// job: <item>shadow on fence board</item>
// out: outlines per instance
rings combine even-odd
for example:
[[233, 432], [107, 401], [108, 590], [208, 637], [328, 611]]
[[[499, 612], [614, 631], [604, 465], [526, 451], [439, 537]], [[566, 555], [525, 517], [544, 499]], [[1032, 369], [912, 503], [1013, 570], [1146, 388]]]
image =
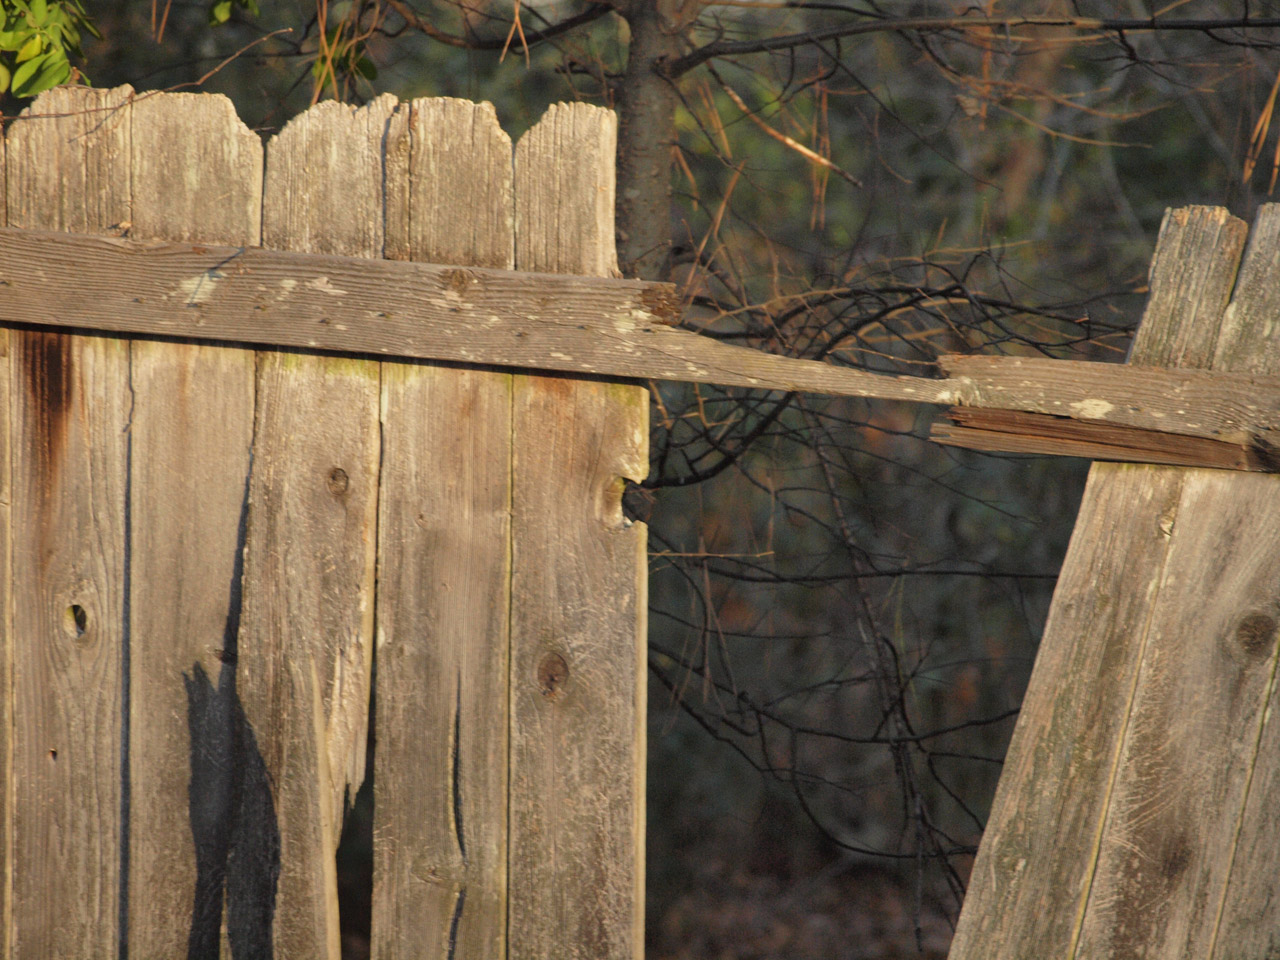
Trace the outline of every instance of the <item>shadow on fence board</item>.
[[[373, 952], [375, 957], [638, 957], [642, 953], [644, 529], [621, 518], [619, 478], [646, 472], [647, 393], [636, 385], [236, 346], [34, 331], [8, 316], [0, 334], [0, 561], [3, 567], [3, 868], [1, 957], [339, 956], [335, 853], [344, 811], [364, 773], [375, 647], [377, 658]], [[453, 100], [317, 105], [264, 146], [220, 97], [60, 87], [43, 95], [6, 135], [7, 226], [604, 276], [613, 275], [613, 114], [583, 105], [554, 107], [513, 149], [489, 106]]]

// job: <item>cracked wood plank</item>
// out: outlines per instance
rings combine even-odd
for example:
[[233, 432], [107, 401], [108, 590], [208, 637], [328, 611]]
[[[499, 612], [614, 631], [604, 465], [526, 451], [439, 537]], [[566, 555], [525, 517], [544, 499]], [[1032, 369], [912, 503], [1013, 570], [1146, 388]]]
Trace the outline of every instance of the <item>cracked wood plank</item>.
[[[1184, 489], [1190, 478], [1214, 472], [1128, 464], [1094, 464], [1052, 606], [949, 955], [952, 960], [1019, 960], [1029, 957], [1136, 955], [1103, 951], [1078, 953], [1085, 928], [1120, 910], [1140, 925], [1141, 889], [1115, 882], [1095, 884], [1099, 862], [1122, 852], [1103, 839], [1110, 818], [1125, 809], [1112, 798], [1135, 795], [1121, 785], [1132, 772], [1121, 769], [1132, 722], [1131, 713], [1143, 681], [1151, 624], [1160, 602], [1202, 604], [1198, 585], [1188, 581], [1164, 593], [1173, 536], [1185, 516]], [[1219, 208], [1190, 208], [1167, 215], [1152, 266], [1150, 297], [1132, 359], [1138, 363], [1208, 366], [1214, 339], [1188, 326], [1221, 321], [1243, 251], [1247, 226]], [[1163, 861], [1152, 847], [1149, 869], [1129, 875], [1132, 882], [1148, 881], [1169, 895], [1169, 910], [1185, 909], [1189, 887], [1173, 889], [1159, 877]], [[1179, 657], [1176, 648], [1219, 641], [1211, 634], [1198, 637], [1171, 630], [1168, 656]], [[1182, 701], [1177, 710], [1190, 723], [1200, 705]], [[1169, 824], [1184, 841], [1196, 823]], [[1168, 790], [1188, 770], [1170, 767]], [[1126, 924], [1117, 938], [1133, 944], [1134, 927]], [[1218, 476], [1233, 480], [1269, 479], [1218, 472]], [[1168, 919], [1168, 910], [1152, 912], [1151, 919]], [[1153, 944], [1161, 932], [1147, 925]], [[1202, 822], [1219, 819], [1208, 812]]]
[[[380, 499], [375, 801], [373, 953], [382, 960], [501, 960], [507, 952], [508, 718], [511, 468], [511, 373], [503, 371], [409, 363], [385, 363], [383, 370], [382, 424], [384, 449]], [[492, 106], [451, 99], [423, 99], [400, 105], [387, 144], [387, 255], [413, 260], [440, 260], [510, 269], [514, 247], [510, 140], [499, 126]]]
[[[12, 504], [12, 550], [23, 561], [13, 564], [11, 658], [12, 708], [10, 905], [6, 933], [11, 959], [114, 955], [120, 940], [122, 849], [122, 718], [126, 634], [124, 569], [129, 347], [124, 341], [27, 330], [10, 333], [13, 447]], [[63, 87], [46, 92], [7, 131], [7, 186], [10, 222], [21, 228], [102, 232], [128, 216], [130, 127], [121, 108], [129, 91]]]
[[[1097, 465], [1093, 472], [978, 860], [951, 956], [1217, 958], [1262, 955], [1278, 942], [1280, 903], [1271, 865], [1280, 855], [1274, 815], [1280, 758], [1275, 723], [1280, 556], [1277, 478], [1206, 470]], [[1280, 284], [1275, 283], [1280, 207], [1261, 208], [1236, 280], [1245, 226], [1218, 208], [1193, 208], [1169, 214], [1153, 266], [1152, 295], [1144, 323], [1156, 328], [1135, 343], [1142, 359], [1272, 375], [1277, 363], [1271, 319], [1280, 308]], [[1191, 323], [1214, 326], [1211, 331], [1183, 329]]]
[[[244, 611], [238, 655], [239, 695], [272, 791], [280, 870], [271, 919], [275, 955], [339, 960], [341, 954], [336, 860], [344, 813], [364, 778], [373, 649], [375, 538], [379, 451], [378, 432], [379, 374], [375, 361], [273, 350], [257, 355], [257, 401], [244, 568]], [[395, 98], [381, 97], [358, 109], [328, 100], [292, 120], [266, 146], [262, 237], [267, 244], [360, 259], [382, 255], [382, 143]]]
[[[645, 526], [624, 521], [620, 501], [625, 478], [640, 481], [648, 471], [648, 391], [633, 385], [545, 376], [521, 376], [515, 379], [512, 556], [510, 957], [514, 960], [554, 957], [570, 960], [639, 960], [643, 955], [645, 752], [646, 536]], [[516, 149], [517, 264], [523, 269], [610, 273], [614, 268], [613, 191], [616, 120], [612, 112], [582, 104], [554, 106], [521, 140]]]
[[[679, 311], [669, 285], [464, 267], [224, 246], [214, 247], [0, 230], [0, 261], [24, 265], [0, 278], [0, 321], [65, 325], [157, 336], [182, 336], [333, 351], [456, 361], [642, 379], [667, 379], [1022, 411], [1072, 418], [1084, 426], [1084, 441], [1107, 442], [1106, 424], [1209, 439], [1236, 446], [1247, 469], [1270, 469], [1272, 453], [1280, 444], [1280, 378], [1252, 370], [1224, 372], [1013, 357], [945, 356], [938, 360], [946, 379], [887, 375], [763, 353], [671, 327]], [[387, 252], [394, 257], [403, 227], [393, 224]], [[989, 423], [984, 448], [1003, 448]], [[1140, 459], [1148, 443], [1133, 444], [1131, 458]], [[446, 243], [440, 259], [462, 259]], [[1224, 458], [1207, 450], [1208, 466]], [[1049, 450], [1079, 456], [1080, 449]], [[953, 429], [952, 442], [966, 436]]]
[[[253, 353], [220, 344], [128, 340], [133, 411], [130, 433], [130, 536], [128, 949], [135, 956], [181, 956], [190, 949], [216, 951], [221, 940], [226, 827], [233, 817], [229, 771], [234, 752], [234, 624], [238, 618], [241, 520], [244, 511], [253, 421]], [[259, 241], [262, 147], [258, 137], [241, 123], [226, 97], [158, 93], [126, 107], [132, 131], [132, 228], [143, 235], [167, 240], [251, 244]], [[221, 197], [208, 190], [211, 183], [222, 184]]]

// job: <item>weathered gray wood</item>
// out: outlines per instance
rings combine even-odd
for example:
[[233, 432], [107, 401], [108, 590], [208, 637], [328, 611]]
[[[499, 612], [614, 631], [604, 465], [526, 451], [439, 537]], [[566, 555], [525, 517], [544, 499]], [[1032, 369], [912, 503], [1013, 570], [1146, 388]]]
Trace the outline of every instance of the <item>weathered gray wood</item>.
[[[1280, 922], [1276, 905], [1280, 903], [1280, 872], [1275, 870], [1280, 823], [1280, 688], [1274, 666], [1262, 699], [1262, 721], [1254, 755], [1249, 764], [1246, 796], [1231, 847], [1230, 876], [1217, 909], [1212, 957], [1225, 960], [1275, 954], [1280, 947]], [[1236, 295], [1224, 321], [1214, 360], [1236, 369], [1260, 369], [1273, 373], [1277, 362], [1275, 346], [1276, 277], [1280, 205], [1270, 204], [1258, 210]], [[1236, 612], [1242, 615], [1235, 624], [1227, 624], [1228, 652], [1260, 660], [1275, 644], [1277, 610], [1274, 579], [1265, 585]], [[1240, 549], [1256, 545], [1255, 531], [1266, 530], [1265, 514], [1258, 514], [1257, 523], [1242, 531]], [[1275, 486], [1263, 494], [1263, 510], [1274, 510]], [[1242, 731], [1232, 731], [1232, 737], [1248, 742]]]
[[[346, 803], [351, 802], [364, 776], [371, 680], [378, 467], [378, 366], [372, 361], [268, 351], [258, 357], [258, 405], [245, 558], [245, 610], [239, 653], [240, 694], [271, 784], [280, 846], [280, 873], [274, 908], [274, 947], [278, 955], [338, 959], [341, 953], [335, 857]], [[384, 96], [359, 109], [329, 101], [293, 119], [267, 146], [262, 236], [268, 245], [355, 257], [379, 257], [382, 249], [382, 144], [396, 100]]]
[[[24, 265], [0, 276], [0, 318], [107, 330], [548, 369], [644, 379], [669, 379], [1024, 411], [1217, 440], [1240, 446], [1251, 463], [1267, 464], [1269, 451], [1280, 445], [1280, 378], [1260, 374], [991, 356], [944, 356], [939, 362], [949, 379], [892, 376], [760, 353], [668, 327], [678, 308], [666, 285], [359, 259], [244, 248], [181, 245], [0, 230], [0, 261]], [[429, 150], [420, 161], [425, 208], [447, 210]], [[440, 259], [455, 259], [457, 236], [446, 231]], [[491, 265], [503, 251], [489, 250], [484, 265]], [[388, 155], [389, 172], [402, 162]], [[387, 247], [390, 254], [404, 257], [401, 247]]]
[[1119, 364], [976, 355], [940, 357], [939, 364], [951, 379], [931, 382], [952, 393], [954, 404], [991, 409], [1009, 409], [1072, 418], [1083, 423], [1095, 421], [1246, 445], [1280, 448], [1280, 380], [1259, 371], [1161, 368], [1154, 365]]
[[[217, 944], [221, 928], [222, 886], [214, 881], [228, 857], [217, 841], [231, 818], [230, 733], [234, 706], [226, 679], [234, 670], [235, 636], [227, 636], [237, 618], [240, 533], [252, 445], [254, 361], [251, 351], [214, 345], [134, 340], [130, 345], [133, 416], [130, 432], [129, 851], [128, 945], [131, 956], [184, 956], [198, 926], [197, 942]], [[262, 149], [258, 137], [240, 122], [230, 101], [220, 96], [156, 93], [130, 106], [133, 135], [131, 229], [136, 236], [253, 245], [259, 242]]]
[[1228, 302], [1236, 279], [1236, 269], [1225, 269], [1220, 257], [1204, 256], [1205, 250], [1238, 251], [1246, 242], [1250, 226], [1219, 207], [1190, 207], [1166, 211], [1149, 271], [1149, 278], [1161, 277], [1161, 284], [1151, 283], [1146, 313], [1152, 317], [1175, 316], [1182, 318], [1177, 323], [1141, 323], [1130, 351], [1130, 362], [1155, 367], [1209, 369], [1223, 321], [1222, 305]]
[[[9, 331], [3, 329], [0, 333], [0, 958], [8, 958], [10, 954], [12, 863], [12, 788], [11, 763], [14, 747], [12, 740], [15, 731], [12, 692], [12, 642], [11, 471], [11, 383]], [[0, 138], [0, 171], [4, 170], [5, 144]], [[4, 195], [4, 176], [0, 173], [0, 198]]]
[[[1280, 863], [1280, 834], [1241, 828], [1252, 780], [1272, 780], [1280, 756], [1257, 754], [1277, 667], [1277, 584], [1280, 580], [1280, 479], [1191, 470], [1186, 473], [1170, 546], [1145, 633], [1141, 665], [1128, 714], [1126, 735], [1116, 767], [1092, 885], [1077, 949], [1079, 956], [1145, 956], [1161, 958], [1244, 957], [1239, 941], [1219, 935], [1220, 916], [1229, 909], [1239, 931], [1245, 919], [1258, 930], [1250, 939], [1259, 944], [1280, 939], [1280, 903], [1269, 895], [1275, 881], [1253, 881], [1243, 891], [1227, 889], [1236, 850], [1248, 851], [1255, 863]], [[1280, 305], [1275, 263], [1280, 257], [1280, 206], [1260, 210], [1216, 344], [1209, 340], [1215, 368], [1275, 374], [1280, 368], [1273, 328]], [[1262, 802], [1273, 808], [1280, 798], [1274, 793]]]
[[[1164, 586], [1172, 536], [1183, 514], [1182, 495], [1188, 471], [1172, 467], [1096, 464], [1092, 470], [1044, 634], [949, 955], [954, 960], [1075, 956], [1087, 912], [1103, 906], [1092, 894], [1105, 821], [1110, 814], [1119, 764], [1155, 610]], [[1221, 318], [1243, 246], [1244, 232], [1223, 210], [1195, 208], [1166, 217], [1153, 263], [1150, 298], [1142, 326], [1158, 328], [1140, 339], [1131, 358], [1138, 363], [1207, 365], [1213, 340], [1185, 332], [1184, 326]], [[1197, 589], [1184, 584], [1182, 596], [1200, 603]], [[1182, 270], [1183, 262], [1194, 263], [1194, 284]], [[1185, 772], [1169, 770], [1172, 779]]]
[[0, 957], [10, 957], [9, 943], [12, 926], [11, 900], [13, 852], [12, 847], [12, 780], [11, 760], [15, 747], [13, 740], [15, 729], [13, 708], [12, 665], [13, 643], [11, 530], [11, 455], [10, 388], [11, 384], [9, 331], [0, 331]]
[[[620, 504], [624, 477], [639, 480], [647, 473], [648, 396], [644, 387], [544, 377], [517, 377], [514, 391], [512, 571], [510, 949], [511, 958], [638, 958], [643, 955], [646, 575], [645, 527], [624, 521]], [[522, 269], [609, 273], [615, 271], [613, 218], [615, 116], [605, 110], [579, 104], [554, 106], [521, 140], [516, 151], [517, 263]]]
[[[383, 365], [383, 467], [380, 498], [380, 552], [373, 946], [379, 960], [502, 958], [506, 955], [509, 580], [510, 576], [511, 374], [398, 363]], [[513, 246], [511, 146], [490, 105], [437, 98], [401, 106], [388, 152], [388, 242], [396, 256], [418, 260], [448, 260], [511, 268]]]
[[[14, 959], [111, 955], [118, 941], [121, 893], [122, 661], [125, 648], [124, 577], [128, 345], [120, 341], [37, 332], [11, 333], [13, 447], [18, 451], [12, 479], [12, 551], [24, 560], [13, 565], [13, 631], [11, 636], [13, 701], [11, 912], [7, 931]], [[47, 92], [8, 130], [6, 174], [10, 224], [23, 228], [103, 231], [128, 216], [130, 128], [120, 106], [127, 101], [128, 88], [109, 91], [65, 87]]]

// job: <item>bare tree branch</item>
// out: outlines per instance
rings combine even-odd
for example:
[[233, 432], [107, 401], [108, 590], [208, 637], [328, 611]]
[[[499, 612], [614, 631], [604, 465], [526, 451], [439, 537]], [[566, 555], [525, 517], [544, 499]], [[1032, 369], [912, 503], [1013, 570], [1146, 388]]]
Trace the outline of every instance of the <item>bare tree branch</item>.
[[857, 22], [829, 28], [745, 41], [715, 41], [681, 57], [658, 66], [661, 73], [668, 78], [675, 78], [712, 59], [783, 50], [814, 43], [871, 33], [898, 32], [934, 32], [980, 28], [1007, 30], [1023, 27], [1054, 28], [1069, 30], [1087, 30], [1122, 35], [1127, 32], [1192, 31], [1212, 36], [1217, 30], [1274, 29], [1280, 27], [1280, 18], [1245, 18], [1195, 19], [1051, 17], [973, 18], [961, 17], [882, 19]]
[[[465, 49], [501, 51], [507, 46], [507, 38], [481, 38], [455, 35], [441, 29], [422, 17], [404, 0], [385, 0], [386, 4], [412, 27], [432, 39], [444, 44]], [[538, 31], [524, 31], [523, 40], [526, 46], [532, 46], [559, 36], [600, 18], [613, 10], [609, 4], [593, 0], [592, 5], [582, 12]]]

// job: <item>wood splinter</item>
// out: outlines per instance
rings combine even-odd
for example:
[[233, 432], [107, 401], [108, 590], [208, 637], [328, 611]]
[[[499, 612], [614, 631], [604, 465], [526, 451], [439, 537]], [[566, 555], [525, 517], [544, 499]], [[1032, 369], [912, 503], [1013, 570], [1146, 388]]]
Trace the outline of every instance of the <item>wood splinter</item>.
[[1246, 443], [1167, 433], [1097, 421], [1078, 420], [1060, 416], [999, 409], [951, 407], [945, 415], [948, 421], [933, 424], [929, 438], [941, 444], [992, 452], [1074, 456], [1096, 460], [1133, 462], [1263, 472], [1280, 472], [1280, 452], [1259, 438]]

